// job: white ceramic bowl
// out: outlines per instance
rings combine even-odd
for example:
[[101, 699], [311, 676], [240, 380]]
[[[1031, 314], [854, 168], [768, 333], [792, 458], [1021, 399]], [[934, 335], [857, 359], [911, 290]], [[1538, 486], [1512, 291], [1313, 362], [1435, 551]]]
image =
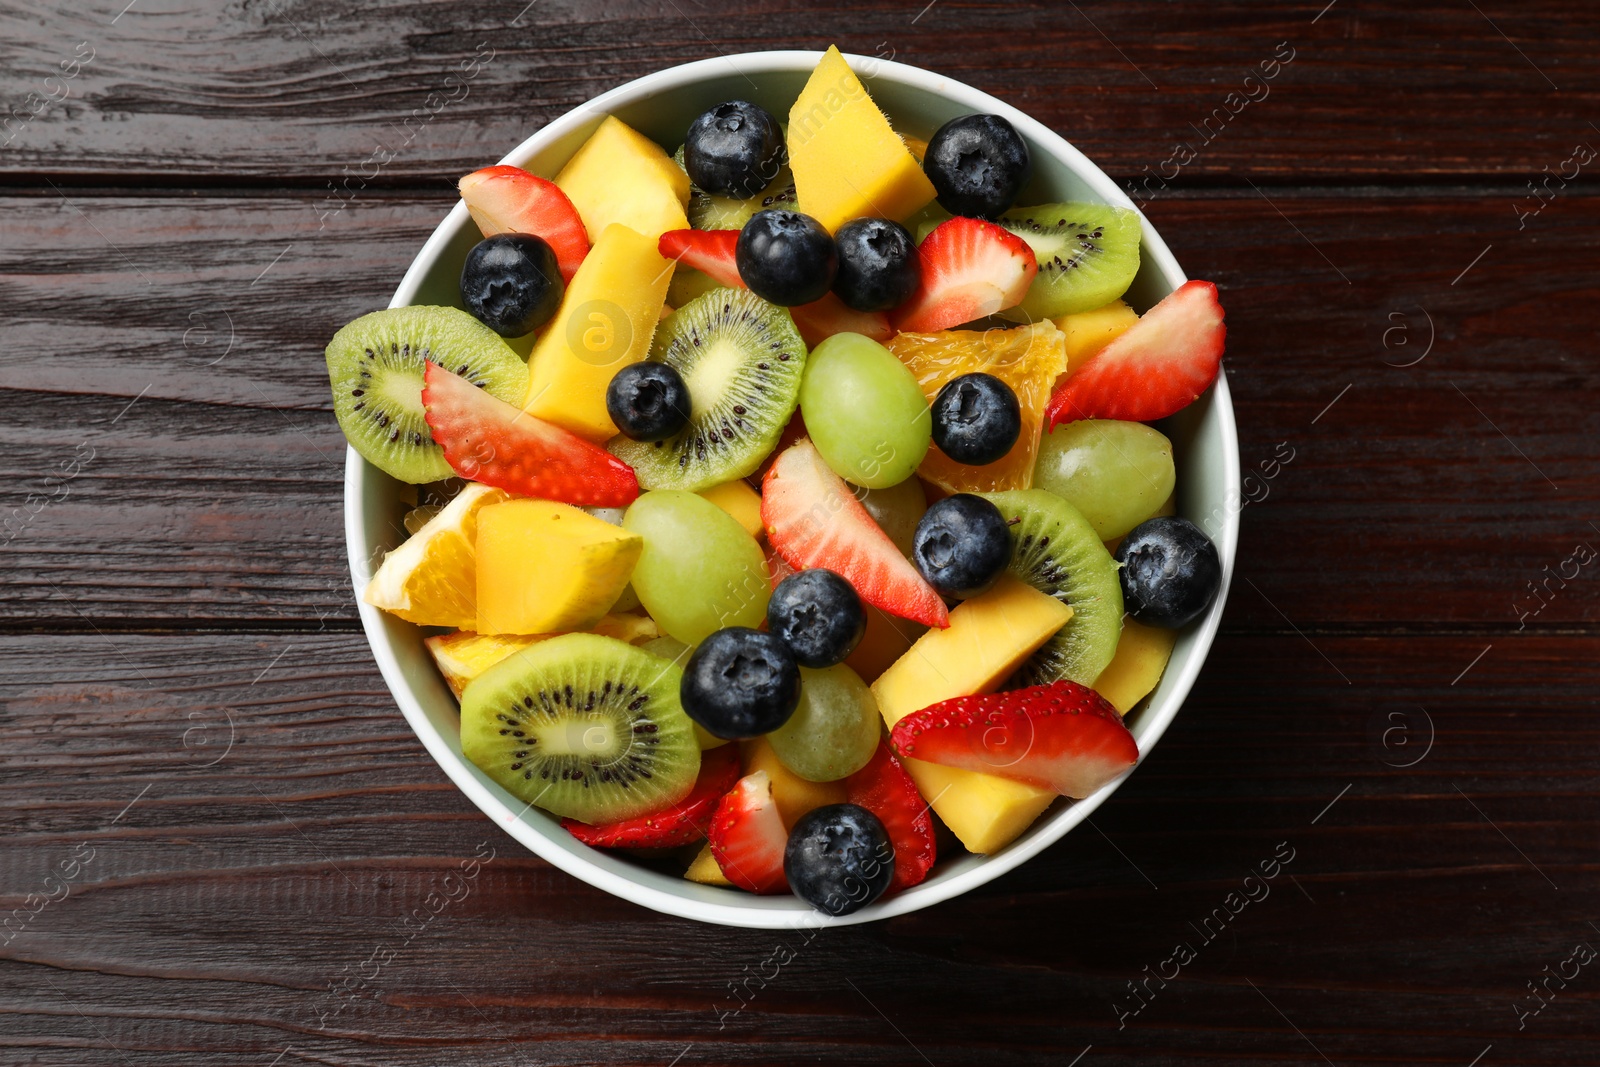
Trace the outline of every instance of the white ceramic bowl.
[[[431, 661], [417, 627], [362, 603], [360, 612], [375, 658], [406, 719], [443, 770], [485, 814], [538, 856], [596, 887], [663, 913], [731, 926], [775, 928], [862, 923], [911, 912], [958, 895], [1008, 872], [1064, 836], [1111, 796], [1122, 779], [1075, 803], [1059, 802], [1014, 843], [992, 856], [960, 855], [942, 860], [921, 885], [841, 918], [826, 918], [792, 896], [759, 897], [736, 890], [700, 885], [577, 842], [552, 817], [513, 798], [460, 754], [458, 705]], [[783, 117], [822, 54], [808, 51], [770, 51], [709, 59], [673, 67], [620, 86], [542, 128], [500, 161], [549, 177], [555, 174], [607, 114], [615, 115], [668, 148], [676, 147], [693, 117], [725, 99], [749, 99]], [[1148, 756], [1190, 692], [1217, 630], [1232, 573], [1237, 539], [1240, 481], [1236, 433], [1226, 381], [1221, 377], [1207, 395], [1162, 427], [1175, 443], [1181, 512], [1213, 533], [1223, 564], [1222, 591], [1205, 617], [1182, 633], [1161, 684], [1146, 705], [1127, 718], [1143, 758]], [[1035, 174], [1021, 203], [1088, 200], [1132, 207], [1122, 190], [1068, 142], [1014, 107], [952, 79], [904, 64], [851, 55], [848, 61], [901, 132], [925, 138], [951, 117], [974, 112], [1004, 115], [1033, 148]], [[364, 587], [383, 552], [403, 540], [401, 486], [349, 450], [347, 454], [345, 505], [348, 549], [356, 589]], [[459, 202], [424, 245], [395, 293], [391, 306], [458, 303], [457, 278], [466, 252], [481, 236]], [[1187, 279], [1164, 243], [1147, 221], [1144, 228], [1141, 269], [1127, 299], [1142, 312]]]

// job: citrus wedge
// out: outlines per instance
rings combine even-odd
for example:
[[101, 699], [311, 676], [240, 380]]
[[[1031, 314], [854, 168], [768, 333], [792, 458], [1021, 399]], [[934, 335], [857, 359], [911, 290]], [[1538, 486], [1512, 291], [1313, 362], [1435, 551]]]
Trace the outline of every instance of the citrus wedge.
[[362, 594], [366, 602], [419, 625], [470, 627], [476, 623], [475, 560], [476, 515], [482, 507], [509, 499], [507, 492], [484, 485], [471, 484], [400, 546], [387, 555]]
[[1053, 323], [1047, 320], [1010, 329], [940, 331], [935, 333], [900, 333], [885, 343], [909, 367], [931, 404], [943, 385], [964, 374], [982, 372], [1001, 379], [1017, 393], [1023, 428], [1013, 449], [994, 463], [978, 466], [957, 463], [933, 446], [917, 471], [920, 476], [950, 492], [985, 492], [1031, 488], [1044, 411], [1056, 378], [1066, 370], [1066, 335]]

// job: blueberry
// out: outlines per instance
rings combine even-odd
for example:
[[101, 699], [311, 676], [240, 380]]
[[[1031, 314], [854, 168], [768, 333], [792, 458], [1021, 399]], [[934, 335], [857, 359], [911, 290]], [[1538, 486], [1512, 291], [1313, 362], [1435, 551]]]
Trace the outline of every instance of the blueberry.
[[460, 294], [466, 310], [503, 337], [522, 337], [543, 325], [555, 314], [564, 292], [564, 285], [554, 251], [541, 237], [522, 234], [502, 234], [482, 240], [468, 252], [460, 277]]
[[841, 227], [835, 236], [839, 263], [833, 289], [843, 302], [853, 309], [865, 312], [887, 311], [904, 302], [918, 289], [922, 271], [914, 238], [906, 228], [895, 222], [877, 218], [854, 219]]
[[798, 212], [770, 208], [754, 214], [741, 229], [736, 245], [736, 265], [741, 278], [752, 292], [771, 303], [787, 307], [809, 303], [824, 296], [832, 286], [838, 267], [838, 257], [834, 240], [816, 219]]
[[1179, 516], [1160, 516], [1145, 521], [1128, 533], [1115, 552], [1126, 612], [1138, 622], [1159, 627], [1178, 629], [1205, 612], [1217, 595], [1221, 581], [1221, 564], [1215, 545], [1196, 524]]
[[865, 635], [866, 615], [860, 598], [848, 580], [829, 570], [816, 567], [786, 577], [773, 592], [767, 608], [768, 631], [785, 643], [801, 667], [824, 668], [842, 662], [855, 648]]
[[728, 739], [753, 738], [781, 727], [792, 715], [799, 702], [801, 681], [798, 666], [787, 646], [772, 634], [738, 626], [721, 629], [707, 637], [689, 657], [680, 688], [680, 701], [687, 715], [715, 736]]
[[687, 386], [677, 370], [665, 363], [646, 361], [626, 366], [614, 375], [607, 389], [606, 404], [608, 413], [620, 432], [631, 439], [648, 442], [662, 441], [675, 435], [687, 425], [691, 410], [691, 397]]
[[705, 193], [745, 199], [756, 196], [772, 182], [785, 160], [785, 143], [778, 121], [763, 108], [745, 101], [736, 100], [720, 104], [696, 118], [687, 131], [684, 147], [684, 166], [691, 180]]
[[996, 115], [973, 114], [953, 119], [941, 126], [930, 141], [924, 157], [924, 170], [936, 190], [939, 204], [954, 215], [992, 219], [1010, 208], [1031, 176], [1031, 155], [1027, 145], [1008, 120]]
[[784, 856], [784, 871], [793, 893], [827, 915], [849, 914], [881, 897], [893, 878], [895, 857], [893, 843], [879, 818], [867, 809], [856, 804], [840, 803], [815, 808], [799, 818], [789, 833]]
[[1010, 562], [1012, 546], [1008, 523], [994, 504], [978, 495], [963, 493], [950, 496], [930, 506], [917, 525], [913, 543], [913, 559], [922, 575], [936, 591], [946, 598], [964, 599], [978, 595], [994, 584]]
[[958, 462], [971, 465], [986, 465], [1007, 455], [1021, 434], [1020, 405], [1015, 393], [1003, 380], [985, 373], [969, 373], [953, 379], [940, 390], [932, 406], [932, 439], [948, 457]]

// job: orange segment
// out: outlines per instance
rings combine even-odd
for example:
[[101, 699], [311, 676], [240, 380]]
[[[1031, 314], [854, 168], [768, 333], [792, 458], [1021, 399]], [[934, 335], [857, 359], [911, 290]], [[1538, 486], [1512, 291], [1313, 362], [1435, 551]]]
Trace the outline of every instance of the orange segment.
[[931, 403], [943, 386], [961, 374], [986, 372], [1006, 382], [1018, 395], [1023, 429], [1013, 450], [994, 463], [975, 467], [955, 462], [933, 446], [917, 472], [924, 479], [950, 492], [984, 492], [1031, 488], [1045, 407], [1056, 379], [1066, 368], [1066, 335], [1049, 320], [1015, 328], [980, 331], [951, 330], [925, 334], [900, 333], [886, 343], [911, 370]]
[[476, 556], [475, 545], [478, 513], [484, 508], [509, 499], [505, 491], [474, 483], [470, 484], [399, 547], [388, 553], [362, 594], [365, 602], [420, 625], [472, 627], [476, 620]]

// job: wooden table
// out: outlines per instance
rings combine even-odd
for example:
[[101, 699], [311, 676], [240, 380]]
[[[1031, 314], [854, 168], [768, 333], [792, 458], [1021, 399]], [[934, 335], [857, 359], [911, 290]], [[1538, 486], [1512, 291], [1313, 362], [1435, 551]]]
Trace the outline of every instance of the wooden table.
[[[0, 7], [0, 70], [11, 117], [0, 162], [0, 304], [4, 309], [0, 772], [0, 1061], [9, 1064], [1022, 1064], [1593, 1064], [1600, 1061], [1599, 735], [1594, 716], [1600, 629], [1600, 419], [1595, 416], [1600, 8], [1573, 0], [1378, 0], [839, 4], [520, 0], [493, 3], [49, 1]], [[593, 94], [669, 64], [724, 53], [830, 43], [958, 76], [1040, 117], [1140, 195], [1188, 271], [1222, 286], [1231, 324], [1227, 362], [1252, 489], [1224, 631], [1188, 706], [1143, 768], [1088, 825], [1017, 872], [942, 907], [809, 939], [671, 921], [596, 891], [524, 853], [452, 788], [397, 713], [357, 625], [340, 527], [343, 459], [319, 352], [338, 324], [383, 304], [465, 174]], [[490, 55], [460, 98], [432, 112], [445, 77], [470, 55]], [[464, 899], [420, 923], [463, 865], [488, 855]], [[1250, 872], [1278, 860], [1269, 895], [1229, 911]], [[782, 944], [794, 959], [734, 997]]]

